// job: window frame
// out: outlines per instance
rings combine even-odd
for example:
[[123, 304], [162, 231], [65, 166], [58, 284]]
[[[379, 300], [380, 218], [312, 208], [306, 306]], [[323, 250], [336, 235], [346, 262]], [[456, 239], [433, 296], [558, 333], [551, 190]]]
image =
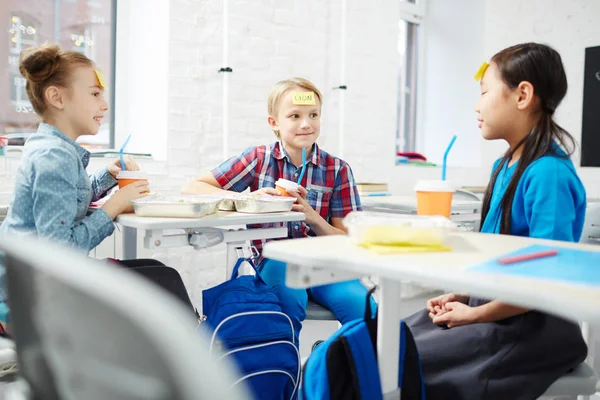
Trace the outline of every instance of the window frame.
[[[42, 22], [25, 10], [11, 10], [8, 15], [8, 42], [7, 53], [8, 59], [5, 69], [9, 82], [9, 105], [13, 107], [15, 112], [22, 112], [33, 113], [34, 111], [24, 89], [24, 79], [20, 74], [18, 65], [20, 53], [26, 48], [42, 44], [39, 34]], [[109, 50], [110, 60], [108, 67], [111, 71], [112, 80], [109, 82], [108, 93], [110, 104], [115, 104], [116, 78], [116, 48], [117, 16], [117, 0], [111, 0], [109, 12], [111, 16], [109, 31]], [[108, 132], [108, 141], [101, 143], [109, 148], [115, 148], [115, 107], [109, 107], [110, 121]], [[32, 26], [36, 31], [35, 40], [23, 39], [20, 26]], [[79, 26], [86, 37], [95, 42], [96, 38], [90, 32], [90, 26], [99, 22], [92, 20]], [[55, 36], [47, 39], [59, 45], [66, 50], [76, 50], [72, 47], [66, 48], [57, 36], [58, 28], [54, 26]], [[81, 48], [81, 52], [93, 60], [90, 48], [86, 42]], [[54, 0], [54, 11], [60, 15], [60, 0]], [[22, 80], [18, 86], [17, 79]], [[96, 7], [94, 2], [90, 7]], [[15, 93], [14, 98], [12, 93], [13, 89]], [[91, 140], [90, 144], [95, 143]]]
[[408, 23], [407, 36], [413, 35], [411, 43], [407, 37], [407, 44], [405, 61], [399, 68], [397, 103], [396, 146], [396, 152], [418, 151], [422, 139], [418, 133], [422, 125], [423, 93], [425, 60], [425, 28], [426, 0], [413, 0], [403, 1], [399, 0], [399, 20]]

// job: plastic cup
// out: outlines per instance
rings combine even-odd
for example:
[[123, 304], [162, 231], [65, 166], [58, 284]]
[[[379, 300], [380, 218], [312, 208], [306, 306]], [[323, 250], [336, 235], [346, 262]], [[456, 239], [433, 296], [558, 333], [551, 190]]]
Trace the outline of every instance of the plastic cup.
[[419, 181], [415, 187], [417, 202], [417, 215], [440, 215], [450, 219], [453, 194], [455, 190], [452, 184], [447, 181], [435, 180], [430, 180], [426, 181]]
[[298, 191], [298, 184], [295, 182], [289, 180], [283, 179], [279, 179], [275, 182], [276, 188], [279, 192], [280, 192], [281, 196], [288, 197], [293, 197], [287, 192], [290, 191]]
[[8, 141], [8, 137], [0, 136], [0, 156], [5, 156], [7, 152]]
[[146, 172], [140, 171], [125, 171], [121, 170], [118, 174], [117, 177], [119, 189], [124, 187], [135, 182], [143, 180], [147, 182], [148, 180]]

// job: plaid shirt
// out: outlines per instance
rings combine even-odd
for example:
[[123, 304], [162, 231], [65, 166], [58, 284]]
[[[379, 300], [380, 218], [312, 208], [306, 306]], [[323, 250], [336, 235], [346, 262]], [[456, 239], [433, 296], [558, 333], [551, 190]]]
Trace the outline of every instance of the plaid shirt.
[[[308, 190], [307, 200], [311, 207], [330, 224], [332, 218], [342, 218], [352, 211], [361, 210], [360, 200], [353, 175], [350, 167], [346, 162], [327, 153], [319, 148], [315, 142], [310, 158], [307, 161], [306, 170], [301, 185]], [[242, 192], [248, 188], [252, 191], [265, 187], [275, 187], [275, 182], [281, 178], [297, 182], [302, 167], [297, 168], [291, 161], [280, 142], [276, 142], [272, 144], [248, 148], [240, 155], [229, 159], [211, 171], [214, 177], [223, 189], [238, 192]], [[304, 222], [288, 222], [288, 239], [312, 236], [316, 236], [313, 230]], [[257, 225], [259, 227], [282, 227], [283, 223]], [[260, 254], [264, 241], [255, 241], [254, 244]]]

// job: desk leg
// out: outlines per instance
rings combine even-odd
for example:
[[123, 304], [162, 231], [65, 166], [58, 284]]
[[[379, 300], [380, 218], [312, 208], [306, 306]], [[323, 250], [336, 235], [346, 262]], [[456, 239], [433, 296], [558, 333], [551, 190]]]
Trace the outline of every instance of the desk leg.
[[127, 227], [122, 227], [122, 244], [123, 258], [124, 260], [135, 259], [137, 258], [137, 228]]
[[379, 369], [382, 387], [382, 393], [386, 394], [398, 390], [399, 358], [400, 328], [400, 292], [401, 286], [400, 282], [386, 279], [381, 279], [379, 286], [380, 287], [378, 311], [378, 335], [377, 346]]
[[234, 267], [239, 257], [243, 257], [243, 251], [246, 245], [246, 241], [241, 241], [239, 242], [227, 242], [226, 265], [226, 279], [230, 279]]

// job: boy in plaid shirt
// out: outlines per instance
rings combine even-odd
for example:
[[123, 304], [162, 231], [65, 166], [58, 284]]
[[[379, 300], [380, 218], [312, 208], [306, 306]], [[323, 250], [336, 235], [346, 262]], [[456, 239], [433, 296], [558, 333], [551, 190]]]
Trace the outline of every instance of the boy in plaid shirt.
[[[271, 91], [268, 101], [268, 122], [279, 140], [269, 145], [251, 147], [238, 156], [225, 161], [210, 172], [190, 182], [182, 189], [182, 193], [213, 193], [225, 191], [244, 192], [248, 187], [253, 193], [280, 196], [274, 185], [279, 178], [296, 182], [302, 170], [302, 148], [307, 149], [307, 167], [298, 192], [289, 191], [297, 200], [292, 210], [306, 214], [305, 222], [288, 222], [288, 238], [338, 234], [347, 234], [341, 221], [349, 212], [362, 209], [351, 168], [346, 162], [323, 151], [316, 143], [320, 130], [322, 95], [312, 82], [302, 78], [293, 78], [276, 83]], [[307, 289], [293, 289], [285, 286], [285, 264], [276, 260], [262, 259], [258, 267], [264, 280], [275, 288], [279, 296], [283, 310], [292, 320], [297, 339], [300, 332], [302, 322], [306, 316], [308, 296], [314, 301], [331, 310], [342, 324], [364, 316], [367, 289], [357, 280], [314, 287]], [[301, 105], [294, 101], [294, 95], [301, 96], [313, 92], [314, 104]], [[258, 250], [262, 251], [262, 243], [254, 243]], [[372, 308], [376, 307], [375, 302], [371, 299]]]

